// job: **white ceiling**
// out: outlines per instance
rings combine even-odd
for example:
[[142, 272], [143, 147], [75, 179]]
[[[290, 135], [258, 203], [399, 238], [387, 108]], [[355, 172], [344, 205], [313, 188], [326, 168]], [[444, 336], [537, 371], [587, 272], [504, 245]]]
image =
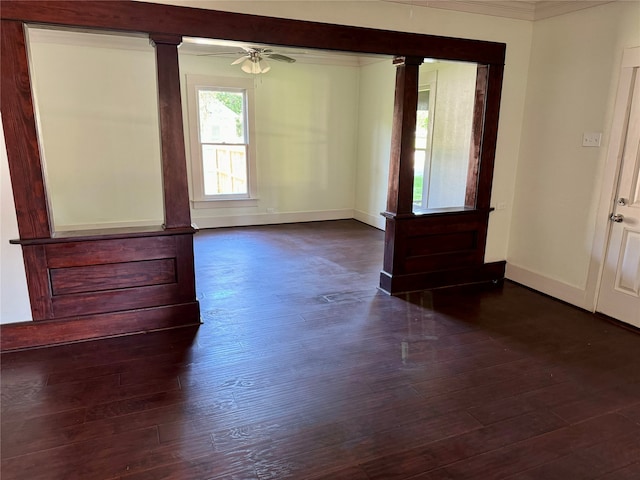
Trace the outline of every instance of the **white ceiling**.
[[519, 19], [533, 21], [551, 17], [603, 4], [610, 3], [616, 0], [556, 0], [552, 1], [546, 0], [381, 0], [386, 2], [407, 4], [418, 7], [427, 7], [461, 11], [466, 12]]

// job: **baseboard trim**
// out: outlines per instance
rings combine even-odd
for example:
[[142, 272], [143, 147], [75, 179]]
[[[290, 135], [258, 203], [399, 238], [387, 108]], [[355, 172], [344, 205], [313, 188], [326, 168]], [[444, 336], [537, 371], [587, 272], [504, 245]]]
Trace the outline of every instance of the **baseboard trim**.
[[522, 267], [507, 262], [505, 274], [506, 278], [530, 288], [578, 307], [591, 311], [590, 302], [586, 302], [586, 290], [545, 276]]
[[95, 230], [138, 227], [149, 227], [161, 225], [163, 224], [163, 220], [161, 217], [160, 219], [152, 220], [126, 221], [85, 224], [57, 225], [55, 227], [56, 232], [66, 232], [90, 230]]
[[339, 210], [305, 211], [301, 212], [265, 213], [227, 216], [192, 218], [192, 220], [198, 229], [231, 227], [244, 226], [265, 225], [287, 223], [297, 223], [317, 221], [336, 220], [350, 219], [354, 218], [354, 209], [341, 209]]
[[393, 295], [422, 290], [456, 286], [502, 280], [504, 278], [505, 266], [506, 261], [499, 261], [484, 264], [479, 266], [453, 269], [412, 274], [392, 275], [382, 270], [380, 276], [380, 289], [385, 292]]
[[6, 324], [0, 325], [0, 351], [3, 352], [70, 343], [131, 334], [145, 333], [153, 331], [200, 325], [199, 302], [190, 302], [183, 304], [163, 306], [137, 310], [85, 316], [67, 319], [43, 321], [34, 321]]
[[367, 224], [380, 230], [384, 231], [386, 226], [386, 219], [380, 215], [372, 215], [366, 212], [358, 210], [354, 210], [354, 214], [353, 218], [363, 223]]

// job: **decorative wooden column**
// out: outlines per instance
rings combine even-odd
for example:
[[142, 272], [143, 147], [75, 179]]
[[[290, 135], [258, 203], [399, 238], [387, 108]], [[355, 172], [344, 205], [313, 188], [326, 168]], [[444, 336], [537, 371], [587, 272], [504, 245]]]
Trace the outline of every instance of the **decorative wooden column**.
[[178, 35], [158, 34], [150, 34], [150, 40], [156, 52], [159, 120], [160, 126], [162, 171], [164, 199], [165, 229], [191, 227], [188, 192], [188, 186], [180, 89], [180, 78], [177, 47], [182, 43], [182, 36]]
[[380, 288], [388, 293], [397, 294], [410, 291], [503, 279], [505, 262], [484, 263], [489, 214], [492, 210], [490, 201], [503, 69], [502, 65], [478, 65], [467, 183], [464, 207], [437, 209], [420, 214], [413, 214], [414, 157], [419, 68], [423, 59], [419, 57], [397, 57], [393, 60], [397, 68], [387, 205], [387, 210], [381, 214], [386, 218], [384, 260], [380, 280]]
[[392, 61], [396, 67], [396, 77], [389, 174], [386, 212], [382, 214], [386, 219], [383, 271], [381, 278], [381, 288], [387, 291], [391, 291], [389, 279], [400, 267], [402, 240], [397, 234], [397, 218], [412, 217], [412, 202], [414, 170], [415, 135], [417, 111], [419, 67], [424, 62], [422, 57], [397, 57]]
[[1, 29], [1, 61], [0, 98], [3, 117], [3, 125], [9, 161], [9, 167], [16, 210], [19, 235], [23, 239], [49, 238], [51, 234], [46, 193], [41, 165], [29, 72], [25, 33], [23, 23], [19, 21], [2, 20]]
[[419, 67], [423, 62], [423, 58], [417, 57], [395, 57], [392, 63], [397, 67], [396, 74], [394, 109], [391, 144], [391, 151], [389, 173], [389, 185], [387, 201], [386, 217], [412, 214], [413, 167], [414, 161], [416, 120], [417, 112]]
[[2, 76], [0, 86], [3, 122], [20, 238], [11, 242], [22, 246], [33, 321], [9, 324], [1, 326], [0, 349], [6, 350], [196, 325], [200, 323], [198, 302], [196, 298], [193, 250], [193, 229], [190, 220], [177, 50], [181, 35], [153, 35], [153, 41], [156, 48], [159, 113], [165, 225], [154, 227], [111, 228], [78, 232], [53, 232], [50, 226], [47, 199], [34, 111], [23, 21], [2, 20], [1, 48]]

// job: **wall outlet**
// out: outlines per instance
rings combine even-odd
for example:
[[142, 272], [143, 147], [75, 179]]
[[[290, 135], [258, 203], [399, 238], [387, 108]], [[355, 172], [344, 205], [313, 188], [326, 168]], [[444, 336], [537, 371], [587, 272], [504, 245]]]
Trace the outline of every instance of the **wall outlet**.
[[271, 207], [270, 207], [266, 209], [266, 212], [270, 214], [272, 214], [276, 212], [275, 208]]
[[506, 202], [498, 202], [496, 206], [496, 210], [504, 210], [508, 207], [507, 206]]
[[584, 147], [600, 147], [602, 134], [597, 132], [589, 132], [583, 134], [583, 138], [582, 145]]

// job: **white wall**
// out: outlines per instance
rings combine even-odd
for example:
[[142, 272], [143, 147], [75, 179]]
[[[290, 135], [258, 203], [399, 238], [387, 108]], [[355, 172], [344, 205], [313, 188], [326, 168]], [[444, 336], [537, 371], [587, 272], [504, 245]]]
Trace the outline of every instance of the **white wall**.
[[385, 229], [385, 220], [380, 214], [386, 207], [391, 135], [393, 116], [396, 69], [389, 59], [361, 67], [359, 101], [359, 121], [355, 209], [354, 218], [381, 229]]
[[8, 244], [10, 240], [19, 238], [15, 209], [10, 180], [4, 134], [0, 120], [0, 323], [7, 323], [32, 320], [27, 289], [21, 246]]
[[37, 103], [48, 194], [55, 231], [134, 225], [159, 225], [163, 224], [160, 147], [154, 50], [145, 38], [127, 39], [125, 48], [114, 48], [112, 36], [30, 29], [30, 56], [33, 69], [33, 88]]
[[420, 69], [420, 74], [437, 71], [437, 85], [435, 98], [431, 99], [434, 114], [430, 120], [433, 124], [433, 132], [431, 156], [431, 168], [428, 207], [433, 208], [464, 206], [465, 198], [473, 117], [477, 64], [456, 62], [424, 63]]
[[[303, 221], [353, 217], [358, 118], [358, 84], [359, 72], [357, 67], [298, 63], [292, 64], [270, 61], [271, 69], [268, 73], [255, 78], [255, 139], [257, 147], [258, 204], [254, 207], [192, 209], [192, 219], [200, 228], [291, 221]], [[231, 77], [252, 78], [240, 70], [239, 66], [230, 66], [232, 59], [184, 54], [180, 58], [184, 119], [188, 118], [186, 95], [186, 75], [192, 74]], [[186, 131], [187, 157], [191, 155]], [[192, 180], [189, 165], [190, 185]]]
[[[595, 294], [595, 279], [588, 279], [602, 172], [606, 155], [614, 101], [623, 48], [640, 45], [640, 2], [616, 2], [535, 22], [526, 105], [508, 257], [508, 277], [585, 308], [592, 308]], [[603, 132], [601, 148], [581, 147], [582, 132]]]

